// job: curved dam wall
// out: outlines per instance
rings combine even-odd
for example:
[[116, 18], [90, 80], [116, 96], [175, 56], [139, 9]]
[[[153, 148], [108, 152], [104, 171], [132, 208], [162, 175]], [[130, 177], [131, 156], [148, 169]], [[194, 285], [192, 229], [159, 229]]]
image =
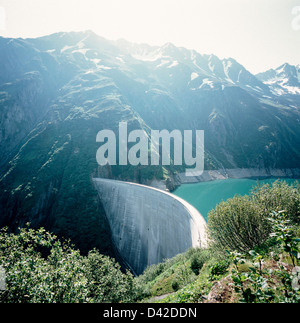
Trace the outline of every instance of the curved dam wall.
[[166, 258], [170, 258], [185, 251], [191, 247], [206, 247], [206, 222], [199, 212], [187, 202], [167, 192], [147, 186], [126, 182], [96, 178], [93, 180], [106, 213], [111, 230], [114, 244], [126, 265], [137, 275], [141, 274], [147, 266], [161, 262]]

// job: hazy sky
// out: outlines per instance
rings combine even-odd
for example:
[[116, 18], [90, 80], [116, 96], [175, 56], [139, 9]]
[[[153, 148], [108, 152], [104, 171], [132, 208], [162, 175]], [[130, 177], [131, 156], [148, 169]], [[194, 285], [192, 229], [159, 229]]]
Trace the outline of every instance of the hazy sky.
[[275, 68], [284, 63], [300, 64], [300, 0], [0, 0], [0, 35], [6, 37], [36, 37], [60, 31], [78, 31], [90, 29], [101, 36], [111, 40], [122, 38], [130, 41], [147, 43], [151, 45], [161, 45], [167, 42], [171, 42], [178, 46], [194, 49], [203, 54], [215, 54], [221, 58], [228, 57], [233, 57], [247, 68], [250, 72], [255, 73], [271, 68]]

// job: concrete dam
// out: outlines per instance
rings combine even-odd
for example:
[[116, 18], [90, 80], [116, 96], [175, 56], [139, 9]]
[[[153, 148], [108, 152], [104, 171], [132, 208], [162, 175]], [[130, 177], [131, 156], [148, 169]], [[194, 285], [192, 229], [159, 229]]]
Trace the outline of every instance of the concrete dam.
[[107, 216], [111, 231], [113, 243], [125, 264], [137, 275], [142, 274], [144, 270], [147, 266], [161, 262], [165, 259], [173, 257], [178, 254], [183, 252], [192, 247], [206, 247], [206, 222], [199, 212], [192, 206], [182, 199], [172, 194], [158, 189], [143, 185], [133, 183], [99, 178], [93, 180]]

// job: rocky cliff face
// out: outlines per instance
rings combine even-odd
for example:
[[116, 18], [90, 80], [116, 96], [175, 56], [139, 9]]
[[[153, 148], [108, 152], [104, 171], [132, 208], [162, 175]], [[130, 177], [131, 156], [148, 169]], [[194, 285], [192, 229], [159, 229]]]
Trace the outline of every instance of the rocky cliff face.
[[172, 179], [186, 167], [136, 166], [120, 166], [100, 168], [96, 161], [96, 152], [99, 146], [95, 139], [99, 130], [108, 129], [118, 132], [119, 121], [128, 121], [128, 130], [143, 129], [148, 133], [152, 130], [205, 130], [205, 170], [252, 168], [267, 169], [289, 169], [299, 167], [300, 153], [300, 110], [299, 79], [293, 68], [275, 72], [278, 78], [284, 76], [284, 82], [276, 81], [280, 86], [284, 85], [287, 90], [279, 93], [270, 80], [273, 74], [254, 76], [233, 59], [221, 60], [215, 56], [202, 55], [194, 51], [176, 47], [170, 44], [160, 47], [132, 44], [125, 41], [111, 42], [88, 31], [76, 33], [60, 33], [35, 39], [10, 39], [0, 38], [0, 123], [1, 129], [0, 140], [0, 226], [8, 225], [13, 229], [29, 221], [36, 226], [42, 225], [60, 235], [71, 238], [83, 251], [93, 246], [110, 253], [110, 234], [105, 216], [92, 182], [92, 177], [100, 176], [143, 183], [149, 183], [162, 179], [172, 187]]

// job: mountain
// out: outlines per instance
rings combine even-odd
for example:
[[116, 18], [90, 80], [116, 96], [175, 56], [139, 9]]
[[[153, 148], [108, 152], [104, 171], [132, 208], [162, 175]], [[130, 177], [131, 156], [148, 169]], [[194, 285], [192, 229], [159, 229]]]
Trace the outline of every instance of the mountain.
[[177, 47], [170, 43], [160, 47], [131, 43], [124, 40], [109, 41], [89, 31], [82, 32], [58, 33], [34, 39], [16, 39], [0, 38], [0, 139], [1, 160], [0, 165], [0, 226], [7, 225], [13, 230], [29, 221], [36, 227], [43, 226], [59, 235], [70, 239], [84, 252], [95, 246], [102, 252], [113, 253], [109, 229], [104, 212], [92, 183], [92, 177], [99, 176], [150, 184], [153, 179], [172, 181], [172, 176], [185, 168], [170, 166], [123, 166], [101, 167], [96, 163], [96, 152], [100, 145], [96, 141], [96, 134], [103, 129], [111, 129], [117, 133], [119, 121], [128, 121], [128, 130], [143, 129], [148, 133], [153, 129], [205, 130], [205, 169], [234, 168], [298, 168], [300, 158], [300, 133], [299, 68], [288, 65], [255, 76], [232, 58], [222, 60], [213, 55], [202, 55], [193, 50]]
[[268, 85], [271, 91], [274, 95], [281, 96], [298, 96], [298, 101], [300, 96], [300, 65], [294, 66], [286, 63], [275, 69], [271, 69], [263, 73], [258, 74], [255, 76], [265, 84]]

